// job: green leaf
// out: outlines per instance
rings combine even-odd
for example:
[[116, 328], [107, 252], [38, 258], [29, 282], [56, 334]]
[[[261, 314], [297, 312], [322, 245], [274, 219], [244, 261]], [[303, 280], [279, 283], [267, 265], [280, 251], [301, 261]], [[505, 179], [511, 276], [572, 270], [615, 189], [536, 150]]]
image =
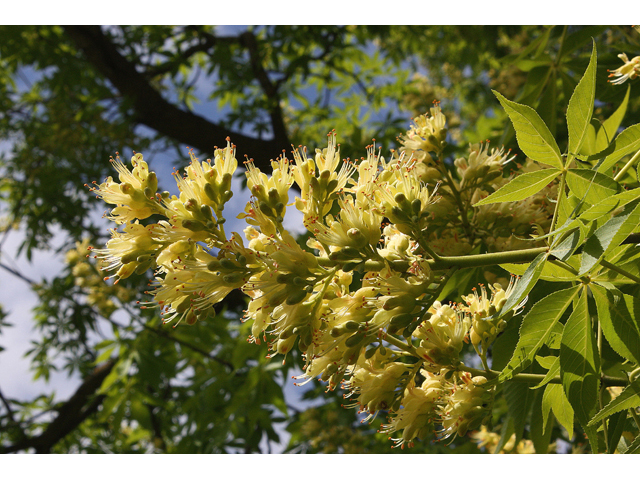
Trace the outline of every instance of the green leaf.
[[580, 214], [578, 218], [583, 224], [587, 224], [592, 221], [596, 220], [618, 208], [625, 206], [640, 197], [640, 189], [627, 190], [613, 196], [607, 197]]
[[551, 69], [550, 77], [544, 92], [537, 107], [537, 110], [541, 118], [548, 127], [551, 134], [555, 137], [557, 126], [558, 117], [557, 112], [558, 107], [556, 73], [556, 69]]
[[551, 411], [559, 423], [567, 430], [569, 439], [573, 438], [573, 429], [574, 411], [565, 394], [561, 385], [557, 384], [549, 384], [545, 389], [543, 396], [542, 405], [543, 422], [547, 424], [549, 411]]
[[606, 30], [606, 26], [600, 26], [588, 26], [580, 29], [572, 33], [565, 38], [564, 42], [562, 42], [560, 51], [558, 55], [558, 60], [562, 59], [563, 61], [567, 61], [567, 55], [585, 46], [585, 43], [588, 43], [590, 39], [597, 37], [604, 31]]
[[524, 173], [517, 176], [498, 190], [482, 200], [473, 205], [475, 207], [492, 203], [518, 201], [527, 198], [537, 193], [550, 183], [560, 172], [555, 169], [545, 169], [536, 171]]
[[621, 393], [598, 412], [589, 422], [589, 426], [593, 426], [602, 420], [618, 412], [632, 408], [637, 408], [640, 404], [640, 379], [637, 379], [628, 385]]
[[547, 416], [546, 422], [543, 418], [542, 411], [542, 400], [544, 392], [540, 391], [536, 394], [532, 408], [530, 426], [530, 436], [537, 454], [547, 454], [552, 431], [553, 417]]
[[593, 42], [593, 48], [589, 64], [582, 79], [579, 82], [570, 99], [567, 110], [567, 122], [569, 138], [568, 147], [569, 153], [574, 155], [578, 153], [586, 137], [591, 120], [595, 97], [595, 88], [597, 56], [595, 42]]
[[529, 266], [520, 279], [503, 307], [499, 313], [499, 315], [505, 314], [509, 312], [522, 302], [537, 282], [540, 275], [545, 264], [546, 257], [546, 253], [540, 253]]
[[560, 373], [563, 388], [579, 422], [580, 422], [588, 436], [594, 452], [598, 452], [597, 436], [594, 431], [590, 431], [587, 425], [596, 407], [598, 394], [600, 365], [595, 339], [588, 308], [586, 292], [583, 292], [574, 310], [565, 325], [560, 348]]
[[584, 246], [579, 274], [582, 275], [588, 272], [606, 255], [614, 248], [618, 246], [627, 236], [635, 231], [640, 222], [640, 203], [636, 202], [627, 205], [620, 214], [610, 219], [603, 225], [591, 236], [587, 240]]
[[567, 237], [563, 240], [556, 246], [551, 249], [550, 254], [562, 261], [566, 261], [569, 260], [579, 245], [581, 245], [583, 237], [581, 229], [576, 229], [576, 230], [567, 235]]
[[596, 147], [597, 150], [603, 150], [612, 142], [623, 119], [627, 109], [630, 92], [630, 85], [628, 85], [626, 94], [621, 104], [618, 108], [608, 119], [604, 121], [602, 126], [597, 134]]
[[110, 357], [116, 346], [114, 345], [108, 348], [107, 348], [102, 352], [100, 354], [96, 359], [94, 363], [96, 365], [98, 365], [103, 362], [110, 358]]
[[631, 454], [636, 453], [639, 449], [640, 451], [640, 435], [638, 435], [634, 440], [628, 447], [626, 451], [623, 453], [627, 454]]
[[500, 374], [499, 381], [508, 380], [532, 363], [536, 353], [545, 343], [550, 334], [579, 291], [580, 286], [576, 286], [553, 293], [535, 304], [524, 318], [520, 330], [520, 338], [510, 361]]
[[616, 150], [611, 154], [607, 156], [597, 169], [598, 172], [605, 173], [615, 165], [619, 160], [627, 155], [633, 154], [640, 149], [640, 123], [627, 128], [616, 137]]
[[500, 435], [500, 439], [496, 447], [495, 452], [500, 453], [502, 449], [503, 449], [505, 445], [510, 439], [515, 432], [514, 421], [513, 417], [507, 414], [506, 421], [503, 423]]
[[528, 415], [537, 392], [530, 389], [528, 384], [522, 383], [508, 382], [503, 385], [503, 393], [508, 409], [508, 414], [513, 420], [514, 432], [516, 436], [515, 444], [517, 444], [522, 438]]
[[554, 138], [551, 134], [548, 128], [537, 113], [530, 107], [510, 101], [497, 92], [493, 91], [513, 123], [519, 147], [527, 156], [536, 161], [561, 169], [563, 165], [561, 154], [558, 146]]
[[598, 317], [604, 334], [611, 347], [622, 357], [636, 364], [640, 364], [640, 326], [638, 322], [640, 311], [640, 298], [608, 290], [592, 283], [590, 287], [597, 305]]
[[[539, 384], [531, 389], [537, 389], [542, 387], [546, 385], [554, 378], [559, 375], [560, 368], [559, 357], [551, 357], [554, 359], [547, 373], [543, 379]], [[540, 358], [539, 356], [535, 358]]]
[[569, 169], [568, 174], [566, 178], [567, 184], [572, 192], [580, 199], [584, 200], [591, 205], [597, 204], [602, 198], [606, 198], [617, 194], [620, 190], [620, 185], [610, 177], [600, 173], [591, 170], [577, 169]]
[[608, 439], [608, 449], [607, 453], [611, 454], [615, 453], [615, 451], [619, 443], [619, 441], [625, 428], [626, 421], [628, 412], [625, 410], [611, 416], [608, 422], [607, 441]]
[[547, 370], [551, 369], [553, 366], [557, 361], [558, 357], [557, 357], [553, 355], [552, 355], [544, 357], [540, 356], [535, 356], [536, 360], [540, 366]]
[[105, 378], [100, 387], [97, 394], [105, 394], [109, 392], [110, 387], [120, 380], [126, 378], [129, 374], [131, 367], [133, 363], [133, 355], [129, 355], [123, 359], [119, 359], [109, 374]]
[[[587, 128], [587, 132], [584, 139], [577, 156], [582, 158], [583, 157], [588, 157], [596, 153], [597, 149], [596, 145], [597, 137], [596, 129], [599, 125], [597, 124], [595, 119], [592, 119]], [[579, 163], [578, 166], [582, 166]]]

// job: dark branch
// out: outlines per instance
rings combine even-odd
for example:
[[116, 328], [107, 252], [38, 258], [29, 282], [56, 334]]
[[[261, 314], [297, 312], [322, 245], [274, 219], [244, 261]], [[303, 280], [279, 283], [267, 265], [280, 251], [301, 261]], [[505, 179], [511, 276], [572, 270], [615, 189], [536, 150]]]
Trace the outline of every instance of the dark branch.
[[180, 62], [173, 60], [168, 61], [159, 65], [153, 65], [145, 66], [144, 75], [148, 78], [154, 78], [175, 71], [179, 66], [179, 64], [187, 61], [194, 55], [198, 53], [208, 53], [221, 44], [239, 44], [241, 39], [237, 36], [217, 36], [204, 31], [201, 26], [188, 26], [184, 27], [184, 32], [192, 32], [196, 34], [198, 42], [179, 53]]
[[180, 109], [166, 100], [149, 83], [143, 74], [138, 72], [135, 65], [120, 54], [116, 47], [102, 31], [99, 26], [66, 26], [65, 30], [68, 36], [84, 54], [87, 60], [103, 75], [110, 81], [121, 94], [131, 100], [136, 116], [135, 120], [155, 130], [161, 134], [207, 153], [212, 153], [216, 146], [225, 146], [224, 141], [228, 136], [237, 145], [239, 159], [246, 155], [255, 160], [256, 167], [267, 169], [270, 165], [270, 159], [277, 157], [282, 151], [290, 146], [288, 139], [276, 136], [271, 140], [262, 140], [229, 130], [198, 115]]
[[38, 453], [49, 453], [54, 445], [78, 427], [85, 419], [96, 411], [104, 399], [104, 395], [95, 395], [103, 381], [115, 365], [115, 361], [109, 361], [95, 369], [91, 375], [87, 377], [70, 399], [57, 408], [58, 416], [53, 420], [42, 434], [21, 441], [13, 445], [0, 449], [0, 453], [10, 453], [33, 448]]
[[290, 144], [284, 122], [284, 116], [280, 104], [280, 96], [278, 90], [278, 85], [273, 83], [270, 79], [263, 66], [258, 44], [255, 36], [251, 31], [247, 31], [240, 36], [244, 46], [246, 46], [249, 52], [251, 66], [255, 76], [259, 83], [268, 100], [268, 106], [274, 137], [279, 138], [287, 139], [287, 144]]

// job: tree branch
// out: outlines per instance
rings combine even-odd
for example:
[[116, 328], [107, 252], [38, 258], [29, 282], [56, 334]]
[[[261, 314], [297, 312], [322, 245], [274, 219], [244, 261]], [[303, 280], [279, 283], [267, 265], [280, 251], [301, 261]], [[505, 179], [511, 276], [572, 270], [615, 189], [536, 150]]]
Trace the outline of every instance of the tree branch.
[[102, 31], [99, 26], [66, 26], [65, 31], [69, 37], [84, 54], [89, 63], [108, 79], [121, 94], [131, 100], [135, 113], [135, 120], [155, 130], [159, 133], [207, 153], [213, 153], [216, 146], [224, 146], [224, 141], [228, 136], [240, 147], [238, 152], [241, 157], [245, 154], [255, 160], [255, 165], [264, 170], [270, 165], [270, 159], [278, 156], [282, 150], [290, 147], [289, 139], [276, 136], [271, 140], [262, 140], [229, 130], [198, 115], [180, 109], [166, 100], [149, 83], [143, 74], [138, 72], [135, 64], [126, 59]]
[[70, 399], [57, 408], [58, 415], [49, 425], [42, 434], [34, 437], [28, 438], [8, 447], [0, 447], [0, 453], [11, 453], [32, 448], [38, 453], [50, 453], [51, 448], [58, 442], [74, 430], [89, 416], [95, 412], [104, 399], [104, 395], [93, 396], [99, 388], [103, 381], [115, 365], [115, 361], [110, 361], [96, 368], [90, 376], [86, 378]]
[[250, 61], [253, 72], [268, 100], [268, 106], [274, 138], [279, 138], [286, 139], [288, 145], [290, 145], [284, 122], [284, 116], [280, 104], [280, 96], [278, 90], [278, 85], [273, 83], [269, 78], [263, 66], [256, 37], [250, 30], [240, 35], [242, 41], [249, 51]]

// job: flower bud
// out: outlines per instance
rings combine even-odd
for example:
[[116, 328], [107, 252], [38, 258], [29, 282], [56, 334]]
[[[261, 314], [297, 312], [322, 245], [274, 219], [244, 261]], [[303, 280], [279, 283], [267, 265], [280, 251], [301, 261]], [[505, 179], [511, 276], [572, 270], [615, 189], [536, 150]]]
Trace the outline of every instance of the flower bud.
[[297, 290], [290, 294], [289, 295], [286, 300], [286, 304], [289, 305], [294, 305], [301, 302], [302, 301], [306, 298], [307, 294], [308, 293], [304, 290]]

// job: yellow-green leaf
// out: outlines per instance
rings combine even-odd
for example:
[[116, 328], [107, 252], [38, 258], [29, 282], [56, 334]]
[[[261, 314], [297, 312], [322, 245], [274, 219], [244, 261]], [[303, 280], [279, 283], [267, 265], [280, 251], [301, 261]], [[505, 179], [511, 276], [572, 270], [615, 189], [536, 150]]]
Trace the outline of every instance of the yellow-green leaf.
[[603, 419], [623, 410], [634, 408], [634, 409], [640, 406], [640, 379], [637, 379], [627, 386], [621, 393], [598, 412], [589, 422], [589, 426], [594, 426]]
[[500, 374], [499, 381], [506, 381], [530, 365], [539, 349], [543, 346], [554, 328], [579, 291], [579, 286], [569, 288], [555, 292], [537, 302], [531, 309], [524, 318], [520, 330], [520, 337], [511, 359]]
[[595, 97], [595, 88], [597, 56], [596, 47], [594, 41], [592, 53], [589, 64], [582, 79], [579, 82], [572, 95], [567, 108], [567, 122], [569, 138], [568, 145], [569, 153], [574, 155], [578, 153], [586, 137], [592, 116]]
[[618, 292], [613, 292], [592, 283], [590, 287], [596, 303], [600, 324], [607, 340], [616, 353], [626, 359], [640, 365], [640, 326], [635, 314], [640, 311], [640, 298], [634, 297]]
[[528, 106], [519, 104], [511, 101], [507, 99], [496, 91], [494, 93], [510, 118], [513, 124], [516, 134], [517, 141], [520, 148], [527, 156], [536, 161], [545, 164], [561, 169], [563, 166], [562, 157], [558, 146], [553, 136], [547, 126], [534, 109]]
[[595, 411], [598, 395], [600, 367], [594, 332], [592, 326], [588, 308], [586, 292], [583, 292], [564, 328], [560, 349], [560, 374], [564, 390], [578, 420], [585, 430], [588, 436], [594, 452], [598, 451], [597, 436], [586, 427]]
[[524, 173], [517, 176], [498, 190], [477, 203], [473, 206], [479, 206], [493, 203], [519, 201], [535, 194], [541, 190], [557, 177], [560, 171], [556, 169], [545, 169], [536, 171]]
[[574, 411], [565, 394], [561, 385], [557, 384], [548, 384], [543, 394], [542, 407], [543, 421], [546, 425], [549, 411], [552, 411], [556, 419], [567, 431], [570, 439], [573, 437], [573, 427]]

